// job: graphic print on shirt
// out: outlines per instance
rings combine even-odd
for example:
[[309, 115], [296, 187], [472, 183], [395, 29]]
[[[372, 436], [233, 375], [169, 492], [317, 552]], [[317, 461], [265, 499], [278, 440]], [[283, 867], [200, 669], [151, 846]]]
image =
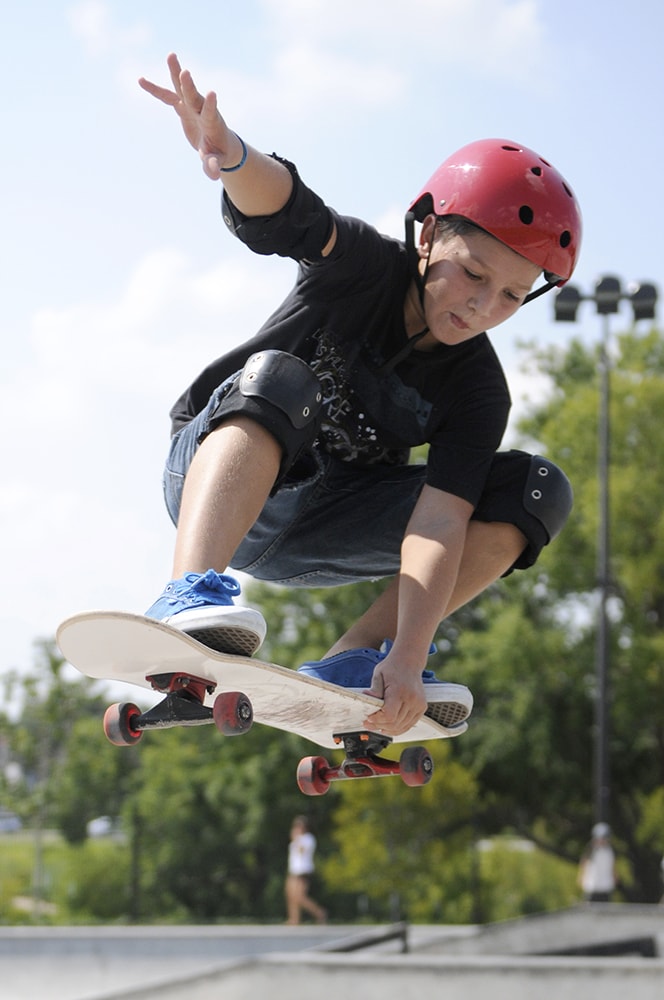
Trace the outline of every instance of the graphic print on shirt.
[[359, 462], [365, 465], [381, 464], [386, 465], [401, 465], [404, 461], [404, 449], [395, 450], [380, 442], [375, 424], [366, 411], [366, 407], [351, 385], [348, 360], [325, 331], [319, 331], [314, 355], [309, 363], [322, 385], [324, 417], [318, 437], [327, 452], [344, 462]]
[[[322, 384], [324, 417], [319, 434], [319, 439], [326, 451], [342, 461], [366, 464], [402, 465], [407, 463], [409, 448], [403, 442], [409, 438], [402, 434], [404, 423], [401, 418], [393, 435], [377, 429], [377, 420], [369, 414], [367, 405], [353, 388], [352, 381], [359, 382], [367, 392], [372, 394], [372, 410], [379, 415], [383, 412], [389, 413], [394, 421], [394, 387], [390, 393], [391, 400], [386, 409], [384, 397], [389, 387], [385, 384], [376, 383], [375, 372], [362, 374], [363, 363], [359, 356], [351, 366], [346, 355], [341, 351], [327, 331], [318, 330], [315, 353], [308, 363]], [[416, 433], [421, 429], [421, 400], [417, 393], [419, 405], [409, 405], [404, 408], [410, 420], [414, 417], [417, 425], [412, 443], [419, 443], [424, 439]], [[394, 446], [386, 441], [389, 436], [394, 436]]]

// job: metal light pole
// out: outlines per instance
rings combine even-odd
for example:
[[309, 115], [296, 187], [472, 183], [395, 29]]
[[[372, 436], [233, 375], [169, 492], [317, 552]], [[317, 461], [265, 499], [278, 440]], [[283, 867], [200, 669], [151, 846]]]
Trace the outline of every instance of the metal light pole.
[[602, 334], [599, 350], [599, 361], [598, 476], [600, 489], [596, 573], [598, 597], [596, 652], [595, 745], [593, 780], [596, 823], [608, 823], [610, 808], [610, 766], [609, 747], [610, 725], [609, 706], [610, 626], [608, 608], [612, 587], [610, 563], [610, 408], [611, 371], [609, 315], [618, 312], [621, 300], [630, 300], [635, 321], [642, 319], [654, 319], [658, 293], [656, 287], [649, 283], [635, 284], [628, 293], [623, 293], [619, 279], [611, 275], [598, 279], [593, 294], [583, 295], [575, 285], [565, 285], [555, 296], [555, 321], [574, 322], [579, 305], [583, 300], [596, 303], [596, 311], [602, 318]]

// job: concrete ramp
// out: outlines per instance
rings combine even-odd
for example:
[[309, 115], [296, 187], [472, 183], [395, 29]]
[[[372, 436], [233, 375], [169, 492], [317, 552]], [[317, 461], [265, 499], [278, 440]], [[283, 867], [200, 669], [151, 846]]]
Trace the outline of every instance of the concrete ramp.
[[664, 906], [592, 905], [487, 926], [391, 925], [380, 927], [353, 926], [303, 927], [184, 927], [0, 928], [0, 1000], [259, 1000], [311, 1000], [317, 996], [369, 1000], [422, 1000], [422, 996], [453, 1000], [555, 1000], [568, 995], [590, 1000], [664, 1000]]
[[475, 927], [466, 931], [462, 936], [449, 934], [449, 929], [442, 928], [437, 936], [431, 927], [429, 937], [418, 941], [416, 931], [413, 946], [420, 954], [439, 955], [563, 955], [664, 957], [664, 905], [583, 904], [566, 910]]
[[661, 1000], [664, 995], [664, 964], [661, 960], [611, 959], [605, 960], [477, 957], [471, 958], [419, 958], [415, 956], [386, 956], [369, 959], [354, 955], [287, 956], [273, 955], [208, 974], [190, 982], [164, 984], [155, 988], [110, 995], [103, 1000], [252, 1000], [263, 997], [273, 1000], [312, 1000], [317, 997], [361, 996], [363, 1000], [420, 1000], [424, 997], [439, 997], [450, 1000], [555, 1000], [568, 995], [591, 1000]]

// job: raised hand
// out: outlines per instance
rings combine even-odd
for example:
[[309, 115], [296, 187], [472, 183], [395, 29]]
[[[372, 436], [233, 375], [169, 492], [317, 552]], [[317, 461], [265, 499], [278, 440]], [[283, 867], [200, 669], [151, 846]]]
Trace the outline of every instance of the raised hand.
[[189, 70], [183, 70], [176, 55], [171, 53], [167, 59], [173, 90], [163, 87], [143, 78], [139, 79], [139, 85], [148, 93], [165, 104], [173, 108], [180, 119], [184, 133], [191, 146], [199, 152], [206, 175], [215, 181], [220, 178], [222, 168], [227, 169], [241, 162], [244, 151], [243, 144], [236, 134], [229, 128], [218, 110], [216, 93], [210, 91], [205, 97], [197, 90]]

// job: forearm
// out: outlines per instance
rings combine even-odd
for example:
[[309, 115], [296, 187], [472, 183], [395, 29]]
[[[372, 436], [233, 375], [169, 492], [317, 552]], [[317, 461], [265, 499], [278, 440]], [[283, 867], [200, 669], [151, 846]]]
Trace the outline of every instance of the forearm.
[[401, 570], [398, 577], [398, 597], [397, 626], [394, 647], [394, 653], [401, 661], [421, 670], [425, 665], [432, 640], [445, 612], [455, 585], [462, 553], [465, 534], [444, 543], [419, 536], [408, 536], [403, 543]]
[[438, 626], [445, 614], [455, 586], [463, 553], [471, 507], [465, 501], [445, 495], [429, 487], [425, 487], [406, 531], [401, 550], [401, 566], [398, 578], [398, 600], [395, 654], [408, 659], [416, 659], [421, 666], [425, 664], [430, 644]]
[[[229, 198], [242, 214], [248, 217], [273, 215], [279, 211], [288, 203], [293, 187], [293, 179], [287, 167], [277, 159], [261, 152], [246, 144], [247, 153], [245, 162], [239, 169], [233, 170], [224, 167], [219, 171], [220, 179]], [[235, 137], [237, 144], [237, 154], [234, 164], [240, 163], [243, 155], [243, 151], [240, 141]]]

